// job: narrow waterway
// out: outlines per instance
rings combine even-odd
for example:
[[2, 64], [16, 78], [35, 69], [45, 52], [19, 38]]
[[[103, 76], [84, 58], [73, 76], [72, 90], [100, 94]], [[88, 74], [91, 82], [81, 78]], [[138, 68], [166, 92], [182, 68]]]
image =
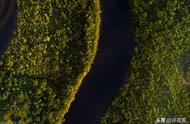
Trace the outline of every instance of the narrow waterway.
[[5, 50], [8, 45], [9, 41], [12, 36], [13, 32], [15, 28], [16, 20], [16, 12], [17, 14], [16, 5], [16, 0], [0, 0], [0, 56], [4, 50]]
[[125, 79], [128, 71], [129, 63], [131, 56], [131, 52], [134, 45], [132, 39], [131, 23], [129, 17], [129, 11], [128, 0], [101, 0], [102, 12], [102, 24], [100, 38], [97, 55], [94, 63], [92, 67], [90, 72], [85, 79], [78, 93], [74, 102], [73, 102], [69, 111], [65, 118], [66, 120], [65, 124], [95, 124], [102, 114], [106, 111], [112, 100], [114, 96], [118, 91]]

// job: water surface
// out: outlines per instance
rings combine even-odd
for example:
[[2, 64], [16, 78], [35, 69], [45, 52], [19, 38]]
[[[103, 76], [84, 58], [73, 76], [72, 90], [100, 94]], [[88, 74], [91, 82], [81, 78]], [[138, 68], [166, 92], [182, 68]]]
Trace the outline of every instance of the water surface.
[[4, 50], [5, 50], [8, 45], [10, 39], [11, 39], [13, 32], [15, 28], [16, 18], [16, 0], [0, 0], [0, 53], [1, 55]]
[[94, 64], [92, 67], [90, 72], [84, 80], [74, 102], [72, 104], [68, 114], [66, 116], [66, 120], [65, 124], [95, 124], [98, 118], [105, 112], [107, 108], [110, 104], [115, 94], [116, 94], [123, 83], [126, 77], [129, 65], [129, 62], [131, 58], [131, 52], [134, 45], [132, 39], [131, 24], [129, 20], [129, 8], [127, 0], [101, 0], [102, 12], [102, 24], [100, 38], [97, 55], [95, 59]]

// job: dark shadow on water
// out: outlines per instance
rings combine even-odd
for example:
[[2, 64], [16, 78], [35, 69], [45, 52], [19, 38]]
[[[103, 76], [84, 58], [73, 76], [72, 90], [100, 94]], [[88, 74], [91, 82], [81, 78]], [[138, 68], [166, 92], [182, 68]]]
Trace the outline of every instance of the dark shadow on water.
[[72, 104], [68, 114], [66, 116], [66, 120], [65, 124], [92, 124], [96, 123], [97, 119], [105, 112], [107, 108], [114, 96], [116, 94], [123, 83], [126, 77], [129, 65], [129, 62], [131, 58], [131, 52], [134, 46], [132, 39], [132, 33], [131, 28], [132, 28], [129, 17], [129, 8], [127, 0], [102, 0], [102, 24], [100, 38], [97, 55], [95, 59], [94, 65], [92, 67], [90, 72], [87, 76], [82, 85], [77, 95], [75, 100]]
[[13, 34], [14, 28], [15, 30], [16, 18], [17, 9], [16, 4], [16, 0], [5, 0], [5, 5], [4, 10], [1, 16], [0, 17], [0, 21], [6, 18], [6, 13], [8, 12], [8, 8], [9, 10], [12, 2], [13, 4], [12, 3], [13, 7], [12, 9], [9, 17], [6, 21], [6, 22], [0, 30], [0, 56], [7, 47], [9, 42], [9, 41], [11, 38]]

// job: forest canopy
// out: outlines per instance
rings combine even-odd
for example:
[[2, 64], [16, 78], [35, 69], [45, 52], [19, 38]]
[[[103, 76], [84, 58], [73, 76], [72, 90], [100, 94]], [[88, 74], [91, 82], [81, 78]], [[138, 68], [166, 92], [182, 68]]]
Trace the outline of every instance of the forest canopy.
[[31, 0], [23, 1], [17, 0], [17, 20], [16, 29], [8, 47], [5, 52], [1, 57], [0, 62], [0, 122], [25, 124], [30, 123], [62, 123], [64, 116], [73, 100], [82, 80], [88, 72], [95, 56], [96, 52], [98, 36], [99, 36], [99, 26], [100, 20], [99, 0]]
[[184, 70], [184, 67], [190, 67], [189, 61], [190, 41], [190, 3], [186, 0], [151, 0], [147, 1], [137, 0], [130, 0], [131, 14], [132, 22], [134, 26], [133, 32], [136, 45], [133, 51], [133, 56], [131, 60], [129, 74], [126, 78], [126, 81], [112, 102], [106, 113], [101, 118], [99, 122], [101, 124], [155, 124], [158, 118], [166, 118], [165, 123], [169, 122], [168, 118], [182, 118], [187, 120], [185, 121], [190, 121], [190, 92], [189, 88], [190, 83], [188, 79], [188, 69]]

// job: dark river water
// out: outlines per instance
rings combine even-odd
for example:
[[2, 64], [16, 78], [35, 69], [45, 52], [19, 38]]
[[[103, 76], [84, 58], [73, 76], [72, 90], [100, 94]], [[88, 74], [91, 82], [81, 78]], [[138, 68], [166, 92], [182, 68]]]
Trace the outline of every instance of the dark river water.
[[66, 114], [66, 119], [65, 124], [95, 124], [104, 112], [106, 112], [108, 106], [110, 105], [113, 98], [116, 94], [126, 78], [131, 57], [131, 52], [134, 46], [132, 38], [132, 33], [131, 29], [132, 29], [131, 23], [129, 17], [129, 11], [128, 0], [101, 0], [102, 12], [102, 25], [101, 27], [100, 38], [97, 55], [94, 63], [92, 67], [90, 72], [84, 80], [74, 102], [73, 102], [69, 111], [67, 115]]
[[[131, 52], [133, 48], [134, 44], [133, 44], [131, 28], [131, 24], [129, 20], [129, 9], [127, 0], [101, 0], [102, 12], [102, 20], [100, 38], [97, 55], [93, 64], [90, 72], [84, 80], [74, 102], [72, 104], [68, 114], [66, 116], [66, 120], [65, 124], [95, 124], [96, 122], [107, 109], [108, 106], [110, 105], [113, 98], [116, 94], [123, 83], [128, 72], [129, 62], [131, 58]], [[13, 8], [11, 9], [11, 13], [5, 23], [0, 29], [0, 55], [4, 51], [7, 46], [12, 35], [13, 30], [15, 29], [16, 15], [16, 0], [4, 0], [0, 0], [5, 2], [3, 11], [2, 9], [2, 4], [0, 1], [0, 21], [5, 20], [6, 14], [10, 8], [11, 2], [13, 1]]]
[[0, 56], [4, 50], [5, 50], [8, 45], [9, 41], [12, 36], [13, 32], [15, 28], [16, 20], [16, 0], [0, 0]]

